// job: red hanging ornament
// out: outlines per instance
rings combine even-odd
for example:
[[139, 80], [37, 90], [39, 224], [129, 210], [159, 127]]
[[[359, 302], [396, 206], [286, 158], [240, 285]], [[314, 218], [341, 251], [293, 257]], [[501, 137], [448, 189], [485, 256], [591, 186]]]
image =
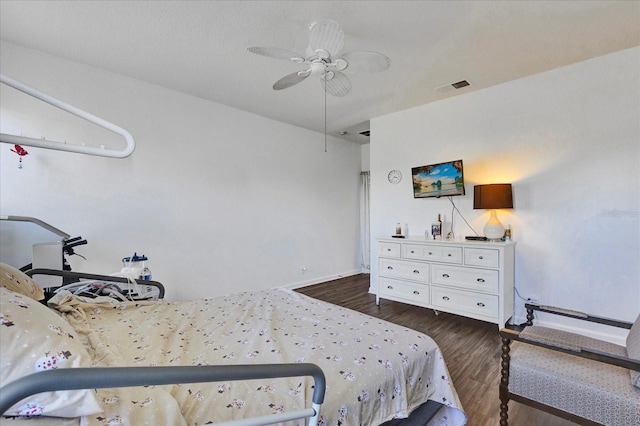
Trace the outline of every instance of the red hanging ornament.
[[16, 153], [19, 157], [19, 163], [18, 168], [22, 170], [22, 157], [28, 155], [28, 152], [21, 146], [17, 144], [15, 144], [13, 149], [11, 149], [11, 151]]

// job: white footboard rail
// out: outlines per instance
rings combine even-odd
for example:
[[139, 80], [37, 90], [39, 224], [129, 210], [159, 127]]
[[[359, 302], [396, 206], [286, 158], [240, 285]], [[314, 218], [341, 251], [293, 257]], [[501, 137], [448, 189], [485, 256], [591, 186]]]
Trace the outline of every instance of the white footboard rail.
[[309, 417], [309, 426], [317, 426], [321, 405], [324, 401], [326, 384], [324, 373], [317, 365], [308, 363], [298, 364], [269, 364], [205, 366], [149, 367], [125, 367], [61, 369], [39, 372], [21, 378], [0, 388], [0, 413], [4, 413], [14, 404], [31, 395], [49, 391], [158, 385], [246, 380], [267, 378], [313, 376], [315, 386], [312, 398], [312, 407], [307, 409], [244, 419], [217, 424], [228, 426], [256, 426], [277, 423]]

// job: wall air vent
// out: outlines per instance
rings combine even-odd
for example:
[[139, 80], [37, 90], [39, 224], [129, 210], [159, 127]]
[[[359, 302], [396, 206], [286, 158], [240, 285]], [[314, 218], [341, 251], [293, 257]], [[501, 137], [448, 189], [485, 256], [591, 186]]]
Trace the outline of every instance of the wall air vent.
[[455, 89], [460, 89], [470, 85], [470, 84], [467, 80], [463, 80], [458, 82], [438, 87], [433, 90], [435, 90], [440, 93], [445, 93], [451, 91]]
[[370, 130], [365, 130], [367, 131], [360, 132], [359, 134], [364, 136], [366, 137], [370, 137]]

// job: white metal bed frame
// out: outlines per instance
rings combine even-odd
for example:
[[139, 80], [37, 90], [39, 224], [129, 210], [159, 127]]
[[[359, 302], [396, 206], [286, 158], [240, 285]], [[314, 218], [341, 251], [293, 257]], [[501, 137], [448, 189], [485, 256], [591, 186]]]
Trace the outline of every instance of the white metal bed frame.
[[297, 364], [260, 364], [217, 366], [142, 367], [79, 368], [50, 370], [36, 373], [21, 378], [0, 388], [0, 413], [4, 413], [14, 404], [31, 395], [50, 391], [140, 386], [244, 380], [266, 378], [312, 376], [314, 380], [314, 390], [312, 398], [312, 407], [307, 409], [218, 423], [225, 426], [260, 426], [309, 417], [309, 426], [317, 426], [319, 418], [321, 404], [324, 402], [326, 383], [324, 374], [318, 365], [307, 363]]

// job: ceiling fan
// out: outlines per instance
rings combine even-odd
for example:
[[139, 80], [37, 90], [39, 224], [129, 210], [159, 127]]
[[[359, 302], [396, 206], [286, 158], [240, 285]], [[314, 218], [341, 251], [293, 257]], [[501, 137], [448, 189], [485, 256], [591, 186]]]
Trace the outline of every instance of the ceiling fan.
[[381, 53], [366, 51], [356, 51], [346, 53], [339, 57], [338, 56], [344, 45], [345, 34], [339, 24], [333, 21], [325, 21], [323, 22], [316, 22], [310, 25], [309, 45], [304, 56], [286, 49], [274, 47], [249, 47], [248, 50], [253, 53], [269, 57], [288, 60], [296, 64], [304, 65], [305, 69], [289, 74], [275, 82], [273, 86], [273, 90], [282, 90], [298, 84], [313, 74], [320, 76], [320, 82], [326, 93], [339, 97], [347, 95], [351, 90], [352, 86], [349, 77], [344, 73], [373, 73], [386, 70], [390, 65], [390, 59]]

